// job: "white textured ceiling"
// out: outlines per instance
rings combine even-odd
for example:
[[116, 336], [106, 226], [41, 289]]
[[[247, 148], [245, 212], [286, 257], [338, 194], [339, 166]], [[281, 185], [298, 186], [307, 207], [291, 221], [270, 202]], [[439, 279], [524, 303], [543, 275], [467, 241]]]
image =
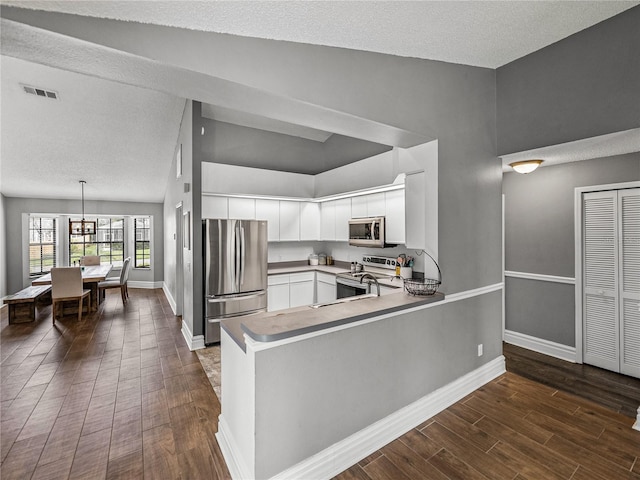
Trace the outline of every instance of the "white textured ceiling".
[[492, 68], [496, 68], [544, 47], [617, 14], [640, 3], [636, 1], [163, 1], [48, 1], [3, 1], [3, 3], [27, 8], [161, 25], [244, 36], [346, 48]]

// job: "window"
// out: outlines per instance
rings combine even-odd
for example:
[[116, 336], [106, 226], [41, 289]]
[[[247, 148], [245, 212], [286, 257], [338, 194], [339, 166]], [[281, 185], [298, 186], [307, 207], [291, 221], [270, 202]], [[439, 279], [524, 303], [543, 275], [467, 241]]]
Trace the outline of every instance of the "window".
[[55, 218], [29, 216], [29, 275], [41, 275], [49, 272], [51, 268], [56, 266], [56, 230], [57, 222]]
[[[112, 218], [100, 217], [96, 219], [97, 223], [96, 235], [74, 235], [69, 232], [69, 259], [71, 264], [79, 263], [81, 258], [86, 255], [99, 255], [101, 263], [110, 263], [115, 267], [122, 266], [124, 258], [124, 218]], [[71, 221], [80, 221], [80, 219], [72, 218]]]
[[134, 268], [150, 268], [150, 238], [151, 232], [150, 217], [138, 217], [134, 219], [135, 249], [135, 255]]

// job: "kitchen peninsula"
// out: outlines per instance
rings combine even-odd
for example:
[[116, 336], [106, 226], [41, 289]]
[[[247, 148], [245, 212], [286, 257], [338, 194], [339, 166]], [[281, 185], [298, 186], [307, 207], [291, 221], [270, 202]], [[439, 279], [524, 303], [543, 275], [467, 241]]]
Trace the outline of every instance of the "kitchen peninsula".
[[[218, 440], [233, 478], [329, 478], [372, 452], [400, 434], [418, 424], [504, 371], [504, 362], [498, 346], [490, 338], [497, 336], [492, 318], [498, 312], [477, 315], [473, 322], [468, 322], [469, 311], [483, 312], [490, 309], [500, 291], [484, 291], [461, 298], [446, 299], [441, 293], [431, 296], [410, 296], [398, 288], [398, 292], [314, 308], [307, 306], [222, 321], [222, 412], [219, 419]], [[477, 356], [477, 344], [486, 344], [485, 356]], [[475, 369], [469, 372], [468, 363], [474, 363]]]

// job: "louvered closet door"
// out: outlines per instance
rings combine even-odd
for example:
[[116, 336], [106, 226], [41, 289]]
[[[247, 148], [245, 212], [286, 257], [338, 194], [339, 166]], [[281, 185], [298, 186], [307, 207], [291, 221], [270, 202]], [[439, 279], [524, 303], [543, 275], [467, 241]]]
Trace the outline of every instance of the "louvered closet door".
[[621, 352], [620, 361], [622, 373], [640, 378], [640, 188], [624, 190], [618, 191], [619, 225], [619, 229], [621, 233], [619, 241], [620, 265], [619, 283], [620, 287]]
[[605, 192], [585, 193], [583, 199], [583, 269], [584, 273], [583, 306], [583, 346], [584, 362], [618, 372], [620, 371], [618, 305], [617, 296], [618, 270], [617, 266], [618, 250], [617, 231], [618, 227], [617, 214], [617, 193], [613, 191]]

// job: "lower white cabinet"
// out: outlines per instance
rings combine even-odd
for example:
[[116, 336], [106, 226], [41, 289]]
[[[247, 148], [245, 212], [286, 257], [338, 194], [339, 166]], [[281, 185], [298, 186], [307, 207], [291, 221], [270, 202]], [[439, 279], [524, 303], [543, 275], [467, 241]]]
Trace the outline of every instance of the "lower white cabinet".
[[316, 303], [325, 303], [334, 301], [337, 299], [336, 284], [336, 280], [335, 275], [318, 272], [316, 274]]
[[268, 276], [268, 301], [267, 308], [269, 312], [289, 308], [289, 274], [283, 275], [272, 275]]
[[289, 306], [290, 308], [314, 304], [315, 286], [315, 272], [303, 272], [301, 273], [290, 274], [289, 279]]

